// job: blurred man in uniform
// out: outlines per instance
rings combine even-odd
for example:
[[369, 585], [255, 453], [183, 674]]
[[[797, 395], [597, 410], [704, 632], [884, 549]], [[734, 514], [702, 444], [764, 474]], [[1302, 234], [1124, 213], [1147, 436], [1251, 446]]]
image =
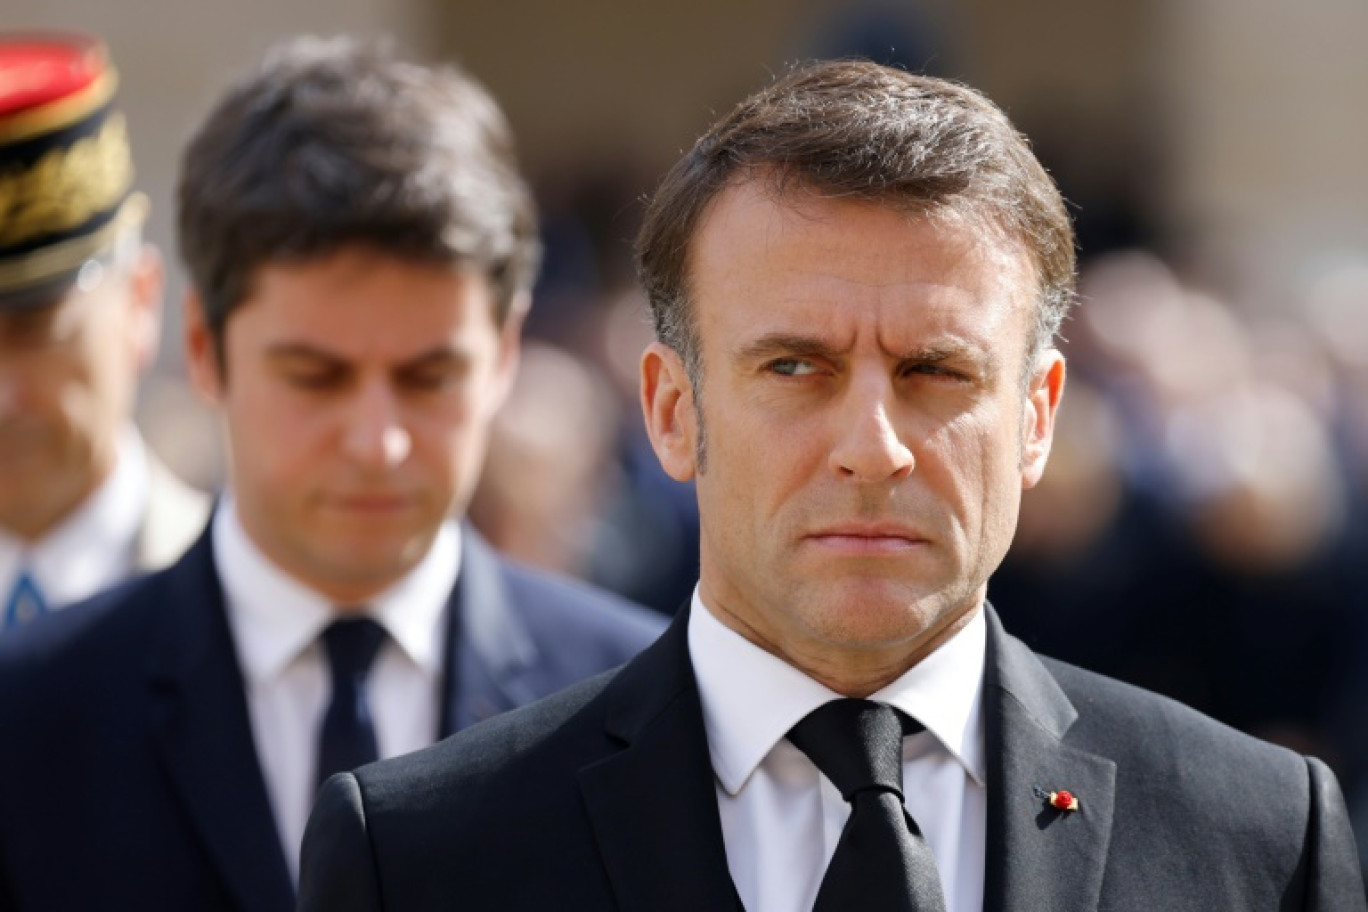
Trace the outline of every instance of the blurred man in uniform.
[[76, 37], [0, 38], [0, 613], [0, 629], [9, 629], [110, 586], [131, 575], [170, 564], [191, 542], [208, 516], [208, 498], [184, 486], [150, 453], [130, 421], [139, 374], [151, 364], [157, 348], [162, 287], [160, 257], [140, 236], [147, 200], [131, 191], [133, 172], [124, 118], [113, 104], [116, 76], [99, 41]]
[[22, 630], [11, 653], [0, 640], [0, 812], [0, 908], [287, 912], [294, 904], [293, 866], [316, 785], [333, 772], [430, 744], [438, 737], [624, 662], [654, 638], [664, 620], [601, 592], [511, 565], [461, 522], [482, 464], [488, 427], [512, 380], [538, 252], [535, 213], [501, 113], [485, 91], [457, 70], [424, 68], [355, 42], [305, 39], [284, 44], [224, 95], [194, 136], [184, 158], [179, 193], [181, 246], [193, 286], [187, 313], [188, 358], [194, 382], [223, 416], [230, 453], [229, 485], [205, 534], [170, 569]]

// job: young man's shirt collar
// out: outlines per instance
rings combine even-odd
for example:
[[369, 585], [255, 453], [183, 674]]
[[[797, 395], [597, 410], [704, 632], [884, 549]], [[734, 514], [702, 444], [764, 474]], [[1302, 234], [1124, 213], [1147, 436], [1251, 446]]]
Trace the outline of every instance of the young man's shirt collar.
[[[214, 516], [212, 538], [215, 560], [244, 674], [256, 680], [272, 678], [311, 644], [338, 615], [339, 606], [286, 573], [260, 551], [243, 528], [231, 490], [224, 495]], [[442, 669], [442, 627], [460, 564], [460, 537], [458, 525], [450, 520], [441, 527], [425, 558], [404, 577], [361, 607], [361, 613], [376, 620], [416, 666], [433, 675]]]

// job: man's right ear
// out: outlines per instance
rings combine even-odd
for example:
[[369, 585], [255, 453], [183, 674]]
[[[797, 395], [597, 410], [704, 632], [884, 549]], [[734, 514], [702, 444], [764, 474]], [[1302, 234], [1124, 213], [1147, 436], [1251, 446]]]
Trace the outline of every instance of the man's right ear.
[[698, 427], [693, 398], [693, 389], [681, 358], [674, 349], [657, 341], [651, 343], [643, 353], [641, 363], [641, 400], [646, 427], [653, 448], [665, 472], [673, 479], [683, 482], [691, 480], [697, 474], [696, 453]]
[[221, 397], [224, 380], [224, 367], [220, 361], [220, 351], [209, 326], [202, 299], [198, 293], [192, 289], [186, 295], [184, 310], [185, 344], [185, 357], [187, 370], [191, 384], [200, 396], [211, 403], [217, 403]]

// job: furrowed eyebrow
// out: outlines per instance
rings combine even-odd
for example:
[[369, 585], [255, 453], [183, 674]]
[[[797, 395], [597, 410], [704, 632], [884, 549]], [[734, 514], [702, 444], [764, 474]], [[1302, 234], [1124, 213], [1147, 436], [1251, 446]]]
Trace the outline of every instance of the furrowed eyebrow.
[[[839, 358], [842, 352], [819, 339], [805, 335], [785, 333], [771, 333], [760, 337], [736, 350], [736, 358], [744, 363], [780, 358], [816, 358], [834, 360]], [[902, 351], [884, 351], [889, 357], [903, 364], [961, 364], [984, 380], [991, 380], [998, 372], [998, 365], [989, 353], [980, 351], [971, 346], [932, 346]]]
[[897, 360], [934, 364], [951, 360], [962, 353], [961, 351], [941, 348], [924, 348], [896, 354]]
[[951, 363], [964, 365], [971, 368], [981, 378], [988, 380], [996, 376], [997, 366], [995, 359], [986, 353], [967, 347], [946, 348], [930, 347], [898, 353], [894, 356], [902, 363], [931, 365]]
[[763, 360], [776, 357], [832, 357], [838, 353], [828, 345], [812, 337], [793, 334], [774, 333], [765, 335], [741, 347], [736, 353], [738, 359], [745, 361]]

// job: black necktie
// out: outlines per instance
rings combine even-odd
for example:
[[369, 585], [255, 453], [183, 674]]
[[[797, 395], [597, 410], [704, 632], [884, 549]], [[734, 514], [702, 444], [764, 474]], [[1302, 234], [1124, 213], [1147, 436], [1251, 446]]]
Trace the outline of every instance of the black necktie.
[[851, 804], [851, 812], [819, 889], [813, 912], [846, 912], [857, 909], [902, 912], [944, 912], [945, 903], [934, 858], [917, 825], [903, 807], [901, 737], [922, 730], [920, 725], [889, 706], [865, 700], [842, 699], [827, 703], [812, 712], [789, 732], [789, 740], [805, 753]]
[[332, 774], [353, 769], [378, 758], [378, 748], [367, 695], [367, 675], [385, 636], [383, 628], [370, 618], [353, 618], [333, 622], [322, 635], [331, 670], [332, 694], [320, 733], [316, 784], [320, 785]]

